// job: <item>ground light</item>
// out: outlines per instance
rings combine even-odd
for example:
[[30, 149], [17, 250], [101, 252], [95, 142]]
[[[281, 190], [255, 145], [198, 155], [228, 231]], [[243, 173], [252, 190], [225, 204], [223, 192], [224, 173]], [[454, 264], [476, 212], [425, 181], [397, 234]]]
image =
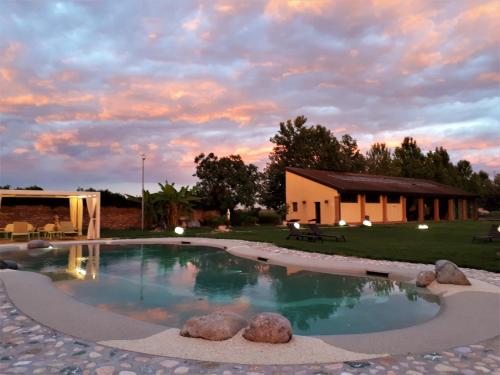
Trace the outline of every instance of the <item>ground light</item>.
[[418, 227], [419, 230], [427, 230], [429, 228], [427, 224], [419, 224]]
[[338, 223], [339, 226], [346, 226], [347, 224], [348, 223], [344, 220], [340, 220]]
[[362, 224], [365, 226], [370, 227], [372, 226], [372, 222], [370, 220], [366, 219], [364, 219]]
[[175, 233], [179, 235], [183, 235], [184, 233], [184, 229], [183, 227], [179, 227], [179, 226], [175, 228], [174, 231]]
[[298, 222], [294, 222], [296, 223], [293, 223], [294, 228], [299, 229], [300, 229], [300, 224]]

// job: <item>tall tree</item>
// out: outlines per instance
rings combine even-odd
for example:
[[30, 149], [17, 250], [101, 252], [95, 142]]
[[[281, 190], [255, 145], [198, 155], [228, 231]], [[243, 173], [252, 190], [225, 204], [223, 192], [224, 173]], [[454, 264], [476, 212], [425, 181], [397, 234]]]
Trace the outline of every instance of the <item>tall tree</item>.
[[357, 141], [348, 134], [344, 134], [340, 142], [340, 148], [342, 164], [340, 170], [344, 171], [353, 172], [361, 172], [365, 170], [366, 162], [364, 156], [360, 152], [357, 143]]
[[428, 176], [425, 164], [425, 157], [417, 143], [412, 137], [405, 137], [401, 145], [395, 149], [394, 156], [395, 154], [395, 162], [399, 169], [402, 177], [421, 178], [427, 178]]
[[385, 143], [374, 143], [368, 151], [366, 155], [366, 172], [370, 174], [382, 175], [391, 176], [399, 176], [400, 172], [394, 162], [391, 150], [387, 147]]
[[426, 156], [425, 163], [426, 168], [429, 178], [433, 180], [441, 183], [450, 185], [455, 184], [456, 180], [456, 171], [453, 165], [450, 161], [449, 155], [446, 149], [442, 147], [436, 147], [434, 151], [429, 151]]
[[286, 213], [285, 194], [285, 167], [293, 167], [332, 170], [342, 170], [345, 164], [342, 156], [341, 145], [331, 131], [320, 125], [310, 127], [306, 126], [307, 119], [303, 116], [299, 116], [292, 120], [280, 123], [279, 130], [270, 140], [274, 145], [273, 149], [269, 156], [269, 161], [265, 169], [263, 189], [261, 203], [266, 206], [277, 210], [283, 214]]
[[206, 155], [202, 153], [195, 158], [196, 172], [194, 176], [198, 177], [199, 181], [195, 187], [202, 206], [206, 209], [215, 209], [223, 213], [228, 209], [232, 210], [239, 204], [247, 207], [251, 207], [256, 203], [260, 190], [261, 174], [256, 166], [252, 164], [245, 164], [240, 155], [232, 155], [219, 158], [213, 153]]

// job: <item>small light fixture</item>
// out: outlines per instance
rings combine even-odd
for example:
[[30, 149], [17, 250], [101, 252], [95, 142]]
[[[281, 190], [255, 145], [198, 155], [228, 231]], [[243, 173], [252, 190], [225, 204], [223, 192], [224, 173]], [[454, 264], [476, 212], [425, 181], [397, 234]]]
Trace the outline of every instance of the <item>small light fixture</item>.
[[300, 229], [300, 224], [298, 222], [294, 222], [296, 223], [293, 223], [294, 228], [299, 229]]
[[338, 225], [341, 226], [346, 226], [347, 224], [348, 223], [344, 220], [339, 220]]
[[184, 233], [184, 229], [183, 227], [177, 226], [174, 230], [174, 232], [178, 235], [183, 235]]
[[500, 224], [497, 228], [497, 231], [500, 232]]
[[54, 248], [51, 244], [50, 246], [49, 244], [48, 249], [53, 249]]
[[324, 203], [327, 204], [330, 202], [327, 200], [325, 200]]
[[370, 220], [366, 219], [364, 220], [363, 220], [362, 224], [367, 227], [371, 227], [372, 226], [372, 222]]
[[419, 230], [427, 230], [429, 228], [427, 224], [419, 224], [418, 227]]

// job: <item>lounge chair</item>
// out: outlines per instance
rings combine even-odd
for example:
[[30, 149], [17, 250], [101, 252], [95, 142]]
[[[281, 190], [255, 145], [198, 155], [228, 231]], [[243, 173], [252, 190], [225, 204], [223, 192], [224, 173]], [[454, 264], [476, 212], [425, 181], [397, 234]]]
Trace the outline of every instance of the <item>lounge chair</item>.
[[63, 235], [78, 235], [78, 233], [74, 228], [73, 224], [69, 221], [61, 221], [59, 224], [59, 231], [62, 232]]
[[55, 230], [55, 224], [48, 223], [50, 224], [47, 224], [38, 231], [42, 234], [43, 234], [44, 237], [47, 237], [52, 238], [52, 235], [58, 234], [57, 233]]
[[340, 242], [338, 241], [346, 242], [346, 237], [342, 234], [323, 234], [317, 224], [308, 224], [309, 230], [310, 228], [310, 232], [309, 234], [317, 237], [317, 239], [323, 240], [324, 238], [328, 238], [335, 239], [335, 241]]
[[488, 242], [492, 242], [496, 239], [500, 239], [500, 230], [499, 232], [500, 225], [498, 224], [492, 224], [487, 234], [478, 234], [473, 236], [472, 241], [473, 242], [477, 241]]
[[291, 223], [290, 222], [287, 226], [289, 230], [289, 234], [286, 238], [287, 240], [293, 237], [298, 240], [305, 239], [312, 240], [310, 241], [315, 241], [316, 237], [307, 233], [305, 233], [294, 227], [295, 226]]
[[13, 224], [7, 224], [3, 229], [1, 232], [3, 233], [5, 238], [9, 238], [11, 235], [13, 231]]
[[18, 236], [30, 238], [29, 223], [25, 222], [21, 222], [19, 221], [13, 223], [13, 229], [11, 235], [11, 240], [14, 240], [14, 237], [18, 237]]

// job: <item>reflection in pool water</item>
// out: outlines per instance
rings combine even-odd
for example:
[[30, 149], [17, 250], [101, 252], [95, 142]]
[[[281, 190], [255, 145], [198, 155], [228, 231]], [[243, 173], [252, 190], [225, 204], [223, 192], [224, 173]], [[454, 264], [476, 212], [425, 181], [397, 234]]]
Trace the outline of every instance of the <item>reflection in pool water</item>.
[[261, 311], [274, 311], [283, 314], [292, 322], [295, 334], [320, 335], [372, 332], [406, 327], [431, 319], [439, 310], [439, 302], [437, 297], [409, 284], [384, 279], [335, 275], [301, 270], [296, 268], [271, 265], [234, 256], [222, 250], [197, 246], [155, 245], [89, 245], [50, 250], [18, 252], [3, 254], [7, 258], [16, 260], [24, 270], [32, 270], [46, 274], [54, 280], [57, 287], [82, 302], [138, 319], [179, 328], [191, 316], [209, 313], [221, 309], [237, 312], [248, 318]]

